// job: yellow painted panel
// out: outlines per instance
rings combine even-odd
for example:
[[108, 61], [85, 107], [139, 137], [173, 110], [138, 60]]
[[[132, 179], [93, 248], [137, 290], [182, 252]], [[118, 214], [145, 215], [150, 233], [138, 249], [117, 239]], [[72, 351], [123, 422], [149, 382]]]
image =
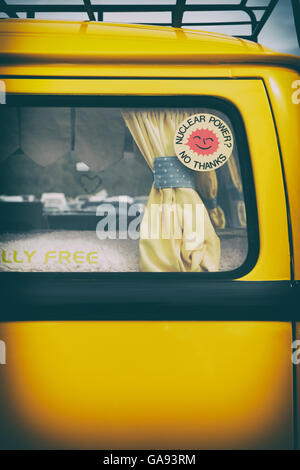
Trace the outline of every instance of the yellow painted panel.
[[200, 65], [178, 64], [175, 68], [173, 64], [158, 64], [160, 65], [146, 64], [142, 65], [138, 63], [130, 64], [101, 64], [73, 64], [61, 63], [47, 64], [25, 63], [4, 64], [0, 63], [0, 75], [8, 75], [15, 76], [22, 75], [37, 76], [41, 77], [46, 76], [75, 77], [117, 77], [178, 77], [189, 77], [193, 78], [204, 77], [215, 77], [213, 78], [223, 77], [232, 78], [231, 67], [227, 67], [218, 65], [203, 66], [199, 67]]
[[292, 448], [292, 379], [291, 356], [291, 327], [289, 323], [243, 322], [164, 322], [58, 322], [10, 323], [0, 325], [0, 336], [7, 343], [7, 365], [1, 367], [2, 398], [0, 404], [0, 416], [7, 412], [6, 407], [12, 409], [14, 430], [22, 429], [29, 446], [62, 448], [156, 448], [160, 449], [197, 448]]
[[[0, 415], [8, 417], [16, 429], [37, 446], [97, 448], [292, 448], [292, 411], [291, 326], [283, 323], [181, 322], [38, 322], [30, 323], [1, 324], [0, 337], [7, 342], [7, 365], [0, 367], [1, 387]], [[4, 53], [19, 53], [53, 60], [64, 55], [70, 61], [74, 57], [92, 61], [99, 58], [99, 43], [103, 46], [101, 67], [67, 64], [2, 66], [1, 73], [13, 73], [22, 70], [28, 73], [81, 74], [144, 74], [218, 76], [267, 76], [252, 66], [235, 68], [233, 73], [230, 67], [192, 68], [191, 64], [202, 60], [222, 63], [222, 59], [232, 57], [235, 63], [253, 55], [273, 56], [272, 52], [253, 44], [216, 35], [202, 35], [168, 29], [111, 25], [100, 28], [92, 24], [72, 23], [68, 26], [59, 22], [28, 22], [18, 22], [19, 35], [15, 35], [16, 21], [1, 22], [2, 33], [0, 45]], [[257, 265], [245, 280], [289, 279], [289, 252], [284, 195], [279, 158], [272, 118], [262, 82], [258, 80], [187, 80], [157, 81], [103, 80], [6, 80], [7, 90], [18, 93], [160, 95], [176, 96], [185, 94], [217, 96], [231, 101], [241, 112], [246, 127], [254, 173], [260, 229], [260, 253]], [[141, 65], [139, 61], [146, 51], [149, 61], [161, 61], [162, 67]], [[289, 175], [298, 168], [289, 145], [286, 153], [295, 161], [289, 167]], [[284, 138], [288, 129], [282, 121], [280, 132]], [[131, 62], [120, 67], [120, 57]], [[116, 62], [119, 72], [111, 65], [106, 62]], [[183, 62], [172, 68], [171, 61]], [[109, 48], [109, 37], [113, 32], [114, 37]], [[121, 46], [131, 54], [122, 54]], [[283, 102], [280, 110], [287, 115]]]

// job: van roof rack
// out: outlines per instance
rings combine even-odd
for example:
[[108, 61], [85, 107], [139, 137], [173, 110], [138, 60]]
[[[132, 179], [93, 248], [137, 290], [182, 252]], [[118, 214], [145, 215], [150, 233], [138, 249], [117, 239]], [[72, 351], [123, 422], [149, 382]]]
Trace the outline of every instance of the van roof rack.
[[[90, 21], [105, 21], [104, 17], [106, 13], [132, 13], [133, 17], [133, 21], [127, 21], [130, 23], [139, 23], [134, 20], [134, 13], [139, 13], [170, 12], [170, 22], [156, 23], [143, 22], [140, 24], [154, 24], [158, 26], [171, 26], [179, 28], [184, 27], [208, 27], [210, 28], [224, 26], [238, 27], [247, 25], [251, 30], [250, 34], [246, 35], [234, 35], [238, 37], [251, 40], [257, 42], [260, 33], [271, 15], [279, 0], [266, 0], [265, 5], [250, 6], [249, 0], [240, 0], [240, 2], [234, 4], [230, 2], [219, 4], [211, 2], [206, 4], [187, 3], [187, 0], [176, 0], [172, 3], [163, 1], [158, 4], [146, 4], [142, 2], [134, 4], [125, 1], [120, 4], [113, 4], [105, 3], [105, 0], [100, 4], [94, 4], [89, 0], [83, 0], [82, 4], [70, 4], [61, 2], [60, 4], [19, 4], [8, 3], [4, 0], [0, 0], [0, 12], [4, 13], [11, 18], [18, 18], [19, 13], [25, 13], [27, 18], [35, 18], [36, 14], [45, 13], [86, 13]], [[232, 13], [237, 12], [248, 15], [248, 19], [239, 21], [204, 21], [184, 22], [184, 14], [188, 12], [200, 13], [203, 12], [221, 12]], [[300, 0], [291, 0], [292, 4], [298, 40], [300, 47]]]

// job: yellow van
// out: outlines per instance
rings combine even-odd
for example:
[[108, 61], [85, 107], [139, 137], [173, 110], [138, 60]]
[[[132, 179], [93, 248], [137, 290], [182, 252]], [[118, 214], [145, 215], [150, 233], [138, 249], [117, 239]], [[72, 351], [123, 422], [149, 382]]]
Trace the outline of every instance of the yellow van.
[[10, 19], [0, 21], [0, 155], [1, 278], [0, 375], [0, 448], [165, 449], [290, 449], [298, 447], [297, 386], [297, 322], [299, 318], [300, 242], [300, 134], [300, 58], [277, 53], [252, 42], [219, 34], [158, 27], [119, 24]]

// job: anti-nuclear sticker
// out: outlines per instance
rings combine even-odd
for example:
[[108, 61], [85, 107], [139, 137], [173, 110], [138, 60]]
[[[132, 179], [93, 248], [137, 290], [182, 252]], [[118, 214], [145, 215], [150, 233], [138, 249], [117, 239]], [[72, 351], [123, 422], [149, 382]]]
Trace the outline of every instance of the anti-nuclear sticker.
[[232, 132], [228, 126], [220, 117], [210, 114], [196, 114], [189, 117], [180, 124], [175, 134], [174, 146], [176, 154], [181, 163], [193, 170], [198, 171], [212, 171], [224, 165], [231, 156], [234, 144]]

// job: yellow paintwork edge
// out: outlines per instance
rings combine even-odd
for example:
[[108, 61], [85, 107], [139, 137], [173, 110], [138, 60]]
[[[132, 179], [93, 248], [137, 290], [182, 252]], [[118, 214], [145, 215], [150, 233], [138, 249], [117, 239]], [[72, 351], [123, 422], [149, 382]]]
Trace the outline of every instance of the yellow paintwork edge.
[[155, 26], [107, 23], [55, 21], [35, 19], [31, 20], [13, 19], [0, 21], [0, 55], [1, 61], [34, 61], [42, 64], [49, 63], [57, 64], [62, 62], [80, 65], [113, 63], [120, 67], [127, 64], [151, 65], [160, 64], [186, 65], [193, 64], [228, 65], [232, 63], [239, 64], [269, 64], [300, 68], [300, 57], [280, 53], [256, 43], [242, 39], [220, 34], [189, 29]]

